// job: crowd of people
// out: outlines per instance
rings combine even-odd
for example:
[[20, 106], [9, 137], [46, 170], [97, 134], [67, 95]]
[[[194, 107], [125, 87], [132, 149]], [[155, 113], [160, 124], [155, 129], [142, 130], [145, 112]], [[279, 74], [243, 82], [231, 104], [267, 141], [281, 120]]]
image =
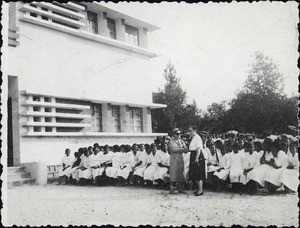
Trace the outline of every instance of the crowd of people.
[[97, 142], [93, 146], [80, 148], [72, 156], [70, 150], [66, 148], [62, 163], [62, 170], [59, 174], [59, 184], [62, 182], [81, 185], [106, 185], [121, 186], [130, 185], [155, 187], [169, 190], [170, 194], [185, 193], [185, 189], [196, 189], [194, 196], [203, 195], [203, 185], [215, 191], [226, 191], [255, 193], [259, 189], [266, 189], [270, 194], [280, 188], [286, 192], [296, 192], [298, 188], [299, 163], [298, 156], [298, 138], [290, 135], [273, 135], [263, 138], [255, 138], [252, 134], [230, 133], [220, 138], [213, 137], [206, 133], [198, 134], [195, 127], [191, 126], [187, 134], [181, 137], [181, 132], [177, 127], [173, 132], [173, 137], [168, 137], [151, 144], [111, 145], [100, 146]]

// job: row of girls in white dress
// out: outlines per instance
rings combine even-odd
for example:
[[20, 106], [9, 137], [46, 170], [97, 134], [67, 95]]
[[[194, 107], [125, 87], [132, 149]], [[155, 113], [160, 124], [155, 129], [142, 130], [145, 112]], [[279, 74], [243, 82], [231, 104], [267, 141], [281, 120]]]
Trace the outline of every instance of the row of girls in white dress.
[[296, 192], [298, 188], [299, 164], [297, 148], [298, 150], [298, 140], [287, 140], [279, 137], [273, 140], [268, 137], [263, 140], [255, 140], [252, 142], [245, 142], [240, 139], [236, 141], [229, 140], [223, 141], [220, 139], [214, 141], [210, 140], [206, 143], [205, 153], [207, 166], [207, 180], [209, 185], [217, 190], [223, 189], [227, 186], [231, 186], [234, 191], [245, 190], [251, 193], [255, 192], [259, 188], [265, 188], [271, 193], [280, 188], [285, 190], [287, 192]]
[[66, 149], [65, 155], [62, 160], [62, 170], [59, 175], [59, 184], [62, 181], [84, 185], [88, 183], [92, 183], [98, 185], [103, 185], [110, 184], [120, 186], [131, 184], [138, 185], [151, 185], [154, 183], [160, 186], [164, 187], [169, 180], [169, 176], [170, 156], [168, 152], [168, 147], [166, 143], [161, 143], [161, 150], [158, 150], [156, 144], [124, 145], [119, 146], [115, 145], [111, 148], [107, 145], [102, 147], [97, 144], [93, 147], [85, 148], [81, 148], [76, 152], [74, 153], [74, 157], [70, 155], [70, 150]]

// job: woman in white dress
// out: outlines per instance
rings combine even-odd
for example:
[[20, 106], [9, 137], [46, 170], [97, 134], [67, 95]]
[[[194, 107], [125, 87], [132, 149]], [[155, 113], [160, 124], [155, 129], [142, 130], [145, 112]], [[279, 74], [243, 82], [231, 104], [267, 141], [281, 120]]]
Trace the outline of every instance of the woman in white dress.
[[257, 183], [253, 181], [250, 179], [251, 173], [252, 172], [257, 168], [260, 166], [260, 154], [255, 151], [253, 151], [254, 149], [253, 145], [251, 143], [247, 142], [245, 142], [244, 147], [245, 152], [244, 159], [244, 163], [243, 167], [244, 169], [242, 179], [243, 184], [244, 184], [247, 191], [252, 194], [252, 193], [256, 192], [257, 188]]
[[95, 185], [96, 183], [97, 185], [97, 179], [100, 174], [99, 175], [100, 165], [100, 160], [103, 155], [103, 152], [100, 152], [100, 148], [98, 147], [93, 148], [94, 152], [91, 156], [90, 154], [90, 164], [93, 180]]
[[207, 155], [207, 172], [213, 174], [213, 172], [214, 172], [219, 169], [219, 164], [218, 166], [219, 161], [217, 160], [219, 160], [217, 155], [215, 146], [212, 140], [208, 140], [206, 144], [206, 148], [205, 148]]
[[207, 184], [213, 189], [211, 190], [216, 190], [217, 186], [215, 182], [215, 178], [213, 178], [213, 175], [215, 171], [219, 170], [219, 160], [217, 155], [217, 151], [216, 149], [213, 141], [209, 139], [206, 143], [206, 148], [204, 149], [207, 155]]
[[131, 146], [127, 145], [126, 146], [126, 152], [122, 154], [122, 164], [120, 168], [117, 172], [118, 183], [117, 186], [123, 186], [128, 184], [128, 179], [129, 175], [132, 170], [133, 166], [131, 165], [133, 164], [132, 157]]
[[67, 149], [66, 148], [64, 157], [62, 159], [62, 169], [60, 173], [59, 174], [59, 183], [57, 184], [61, 184], [61, 182], [64, 178], [66, 185], [69, 181], [70, 176], [71, 177], [72, 172], [72, 168], [74, 161], [74, 157], [70, 156], [70, 149]]
[[296, 192], [298, 188], [299, 182], [299, 162], [297, 148], [298, 150], [298, 143], [299, 142], [295, 141], [290, 144], [290, 148], [288, 154], [287, 153], [288, 159], [288, 164], [287, 169], [283, 170], [279, 180], [285, 187], [286, 188], [286, 192], [289, 192], [289, 190]]
[[92, 174], [90, 166], [90, 155], [88, 150], [85, 150], [84, 156], [82, 157], [81, 162], [80, 169], [79, 167], [78, 172], [79, 184], [82, 185], [86, 185], [88, 181], [92, 179]]
[[120, 151], [121, 149], [118, 145], [114, 145], [113, 148], [114, 153], [112, 157], [112, 166], [107, 167], [105, 173], [106, 171], [106, 175], [109, 179], [109, 182], [114, 185], [116, 184], [117, 175], [117, 171], [121, 168], [122, 162], [122, 152]]
[[161, 151], [159, 152], [158, 167], [154, 174], [154, 180], [158, 183], [158, 187], [165, 187], [164, 184], [169, 182], [169, 177], [170, 159], [170, 155], [168, 149], [168, 144], [165, 142], [164, 141], [161, 145]]
[[243, 168], [244, 154], [243, 152], [239, 150], [239, 145], [236, 141], [233, 146], [233, 152], [230, 157], [230, 172], [229, 174], [230, 182], [232, 185], [234, 192], [236, 192], [240, 190], [242, 186], [243, 179], [242, 178], [244, 169]]
[[[232, 148], [231, 141], [229, 140], [225, 141], [224, 144], [224, 146], [221, 140], [217, 140], [215, 143], [216, 147], [216, 152], [218, 157], [219, 163], [218, 162], [219, 168], [219, 169], [215, 171], [212, 178], [213, 178], [213, 182], [215, 187], [216, 185], [216, 190], [219, 191], [225, 188], [226, 182], [224, 182], [228, 179], [230, 168], [228, 165], [229, 165], [228, 157], [230, 152], [232, 152]], [[227, 152], [228, 150], [228, 154]]]
[[156, 144], [152, 143], [154, 144], [151, 144], [151, 148], [150, 163], [148, 163], [147, 167], [144, 172], [144, 181], [147, 183], [144, 183], [148, 186], [151, 186], [153, 184], [154, 178], [154, 174], [157, 170], [159, 166], [158, 167], [159, 158], [160, 160], [159, 155], [158, 153]]
[[139, 167], [142, 163], [143, 162], [139, 161], [139, 149], [138, 145], [134, 143], [131, 148], [133, 150], [130, 152], [131, 156], [131, 168], [128, 179], [128, 184], [133, 185], [137, 185], [137, 182], [135, 181], [134, 174], [136, 168]]
[[270, 164], [271, 159], [273, 159], [274, 158], [272, 153], [271, 151], [271, 147], [273, 142], [271, 138], [268, 137], [264, 139], [263, 144], [262, 143], [264, 153], [263, 154], [260, 160], [260, 166], [256, 168], [250, 173], [248, 175], [249, 179], [254, 181], [258, 183], [260, 185], [257, 187], [265, 187], [265, 180], [267, 172], [272, 169], [271, 165]]
[[267, 188], [270, 193], [274, 192], [277, 188], [281, 186], [280, 178], [283, 171], [287, 168], [288, 164], [288, 158], [286, 153], [282, 150], [281, 149], [281, 144], [279, 139], [276, 139], [272, 144], [272, 149], [271, 147], [272, 153], [274, 158], [270, 160], [270, 164], [272, 168], [267, 171], [266, 175], [265, 180], [267, 183]]
[[135, 181], [137, 185], [144, 185], [144, 172], [150, 159], [149, 160], [149, 156], [151, 153], [151, 149], [149, 144], [146, 144], [145, 147], [147, 149], [141, 152], [138, 152], [137, 158], [138, 160], [138, 164], [135, 169], [133, 174], [134, 178], [134, 182]]

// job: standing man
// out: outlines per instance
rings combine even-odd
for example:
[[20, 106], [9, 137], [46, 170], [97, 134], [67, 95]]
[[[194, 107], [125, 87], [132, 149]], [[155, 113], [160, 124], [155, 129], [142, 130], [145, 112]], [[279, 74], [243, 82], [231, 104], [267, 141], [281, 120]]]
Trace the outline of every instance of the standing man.
[[203, 195], [203, 182], [206, 178], [206, 164], [205, 159], [206, 161], [206, 156], [204, 155], [203, 144], [201, 137], [197, 134], [195, 126], [190, 126], [189, 129], [190, 134], [192, 139], [189, 146], [189, 149], [191, 153], [190, 156], [189, 177], [189, 181], [192, 182], [196, 182], [198, 186], [198, 191], [194, 192], [194, 195], [197, 196]]
[[181, 193], [185, 193], [183, 189], [184, 184], [185, 180], [184, 175], [184, 163], [182, 154], [187, 152], [189, 151], [184, 142], [180, 137], [181, 135], [181, 131], [177, 128], [176, 127], [173, 131], [173, 136], [170, 140], [168, 146], [169, 146], [170, 156], [170, 194], [174, 194], [175, 193], [174, 188], [176, 183], [178, 183], [178, 192]]

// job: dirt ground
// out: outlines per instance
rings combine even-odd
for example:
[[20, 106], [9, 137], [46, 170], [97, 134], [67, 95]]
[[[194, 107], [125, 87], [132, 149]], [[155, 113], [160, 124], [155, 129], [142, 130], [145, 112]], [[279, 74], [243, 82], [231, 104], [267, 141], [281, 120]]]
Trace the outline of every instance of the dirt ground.
[[299, 210], [297, 206], [298, 200], [297, 194], [291, 194], [269, 195], [265, 196], [259, 195], [252, 196], [243, 194], [206, 192], [203, 196], [196, 197], [190, 194], [184, 195], [168, 195], [167, 191], [162, 190], [131, 187], [116, 187], [70, 186], [50, 184], [46, 186], [25, 186], [8, 189], [8, 214], [8, 226], [15, 225], [31, 225], [29, 226], [52, 225], [101, 225], [105, 224], [120, 225], [130, 225], [135, 226], [145, 224], [165, 226], [171, 225], [176, 226], [185, 225], [189, 226], [193, 225], [197, 226], [216, 225], [230, 226], [234, 224], [238, 224], [244, 226], [250, 225], [259, 226], [273, 225], [282, 226], [298, 226], [298, 214]]

